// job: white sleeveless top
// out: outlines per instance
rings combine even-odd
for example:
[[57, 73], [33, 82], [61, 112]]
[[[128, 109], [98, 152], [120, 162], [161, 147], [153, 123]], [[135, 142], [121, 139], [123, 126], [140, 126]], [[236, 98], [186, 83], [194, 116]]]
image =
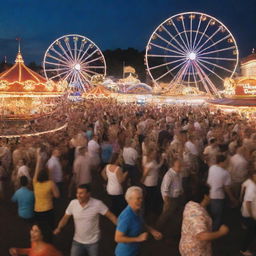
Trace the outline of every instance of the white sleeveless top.
[[107, 165], [106, 168], [106, 174], [108, 179], [107, 184], [107, 193], [110, 195], [122, 195], [123, 193], [123, 189], [121, 184], [119, 182], [116, 173], [119, 167], [115, 167], [117, 168], [112, 173], [109, 169], [109, 165]]
[[144, 164], [145, 168], [149, 168], [149, 171], [143, 183], [145, 186], [149, 187], [153, 187], [157, 186], [158, 182], [159, 172], [159, 166], [155, 160]]

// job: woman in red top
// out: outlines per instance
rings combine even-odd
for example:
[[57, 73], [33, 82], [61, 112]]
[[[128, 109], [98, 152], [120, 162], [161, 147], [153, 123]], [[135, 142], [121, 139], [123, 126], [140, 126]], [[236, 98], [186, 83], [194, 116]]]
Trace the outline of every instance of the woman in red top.
[[33, 225], [30, 232], [31, 240], [31, 248], [11, 248], [9, 251], [11, 256], [25, 255], [32, 256], [62, 256], [62, 254], [58, 250], [54, 248], [54, 246], [49, 243], [51, 239], [52, 233], [50, 228], [44, 223], [38, 223], [34, 225]]

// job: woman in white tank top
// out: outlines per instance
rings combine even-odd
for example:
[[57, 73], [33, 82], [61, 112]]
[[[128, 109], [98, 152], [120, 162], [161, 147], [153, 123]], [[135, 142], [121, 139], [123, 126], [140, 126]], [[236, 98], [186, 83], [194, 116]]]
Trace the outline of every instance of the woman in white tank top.
[[159, 171], [160, 167], [163, 165], [165, 158], [164, 154], [161, 156], [161, 160], [160, 163], [157, 163], [156, 158], [156, 152], [155, 148], [152, 147], [147, 150], [147, 155], [143, 156], [142, 163], [143, 171], [143, 175], [141, 181], [144, 186], [146, 192], [145, 199], [145, 214], [147, 217], [150, 213], [154, 213], [157, 208], [158, 194], [159, 196], [160, 192], [158, 185]]
[[127, 172], [123, 173], [122, 170], [119, 165], [120, 163], [120, 159], [119, 155], [115, 154], [114, 154], [111, 160], [110, 164], [106, 165], [102, 172], [102, 176], [105, 181], [107, 181], [107, 185], [106, 189], [109, 196], [111, 200], [111, 206], [110, 208], [113, 213], [117, 216], [119, 215], [121, 211], [125, 208], [126, 204], [124, 198], [124, 194], [122, 184], [125, 180], [128, 174]]

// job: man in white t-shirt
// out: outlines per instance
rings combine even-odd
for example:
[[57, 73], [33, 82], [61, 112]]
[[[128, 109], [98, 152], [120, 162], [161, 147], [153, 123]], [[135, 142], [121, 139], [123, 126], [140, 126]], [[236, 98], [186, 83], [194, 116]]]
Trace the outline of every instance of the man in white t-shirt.
[[140, 184], [139, 183], [139, 171], [137, 167], [137, 163], [139, 155], [136, 149], [136, 142], [135, 140], [127, 139], [123, 151], [124, 167], [124, 171], [127, 171], [129, 176], [130, 180], [132, 186]]
[[237, 149], [236, 154], [231, 157], [230, 160], [229, 170], [231, 175], [232, 186], [232, 190], [236, 197], [238, 198], [240, 194], [241, 186], [241, 184], [245, 181], [248, 176], [248, 162], [245, 157], [246, 152], [246, 148], [242, 147], [241, 147]]
[[100, 164], [100, 146], [98, 142], [99, 138], [99, 136], [95, 134], [94, 133], [93, 139], [88, 142], [88, 152], [90, 159], [90, 164], [93, 169], [97, 170]]
[[225, 198], [225, 192], [226, 192], [229, 198], [234, 205], [237, 203], [237, 202], [231, 191], [230, 187], [231, 185], [231, 178], [229, 172], [225, 169], [226, 167], [226, 163], [227, 159], [226, 156], [222, 155], [217, 155], [216, 160], [216, 165], [212, 165], [209, 170], [207, 181], [207, 182], [210, 187], [210, 208], [213, 220], [213, 231], [214, 231], [218, 230], [222, 223], [222, 217], [224, 208]]
[[240, 251], [242, 255], [248, 256], [249, 255], [254, 255], [248, 249], [254, 240], [256, 235], [255, 230], [256, 232], [256, 172], [253, 172], [250, 176], [250, 181], [252, 182], [248, 182], [246, 187], [241, 210], [243, 218], [243, 223], [246, 228], [246, 233], [242, 243], [241, 251]]
[[98, 250], [100, 237], [99, 220], [99, 215], [105, 216], [110, 220], [116, 225], [117, 221], [116, 216], [109, 211], [107, 207], [102, 201], [95, 199], [90, 196], [90, 192], [91, 190], [89, 184], [83, 184], [78, 187], [77, 192], [77, 199], [72, 200], [66, 210], [65, 214], [60, 221], [57, 227], [54, 231], [55, 235], [59, 234], [63, 228], [68, 222], [71, 216], [73, 216], [75, 228], [75, 232], [72, 245], [71, 252], [70, 256], [86, 255], [86, 253], [90, 256], [98, 256]]

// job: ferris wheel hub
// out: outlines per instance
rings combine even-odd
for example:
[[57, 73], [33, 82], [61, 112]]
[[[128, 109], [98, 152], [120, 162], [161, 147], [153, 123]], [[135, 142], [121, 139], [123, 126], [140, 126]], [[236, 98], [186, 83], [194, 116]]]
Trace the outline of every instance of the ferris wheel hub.
[[197, 56], [198, 55], [194, 52], [189, 52], [188, 55], [188, 59], [193, 60], [191, 61], [196, 60]]
[[73, 68], [78, 71], [80, 71], [81, 67], [82, 66], [78, 63], [76, 64], [75, 64]]

